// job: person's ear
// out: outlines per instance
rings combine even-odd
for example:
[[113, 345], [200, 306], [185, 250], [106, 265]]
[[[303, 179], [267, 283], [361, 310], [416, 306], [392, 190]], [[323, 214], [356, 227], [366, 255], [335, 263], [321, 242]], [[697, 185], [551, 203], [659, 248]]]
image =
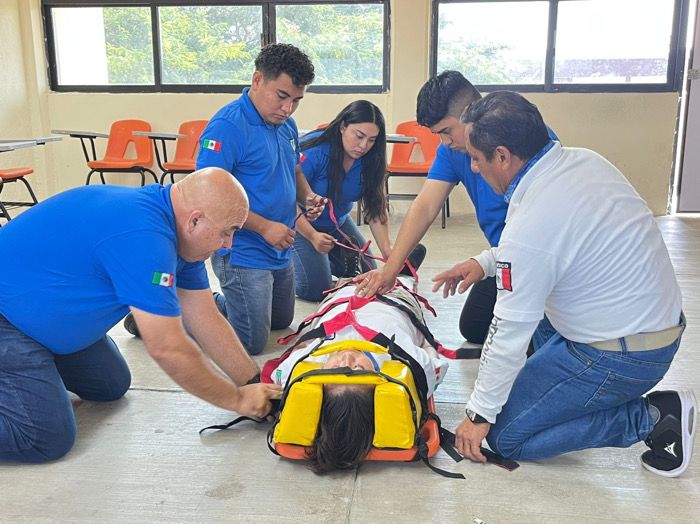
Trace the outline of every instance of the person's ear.
[[502, 146], [498, 146], [494, 152], [494, 158], [498, 163], [501, 167], [506, 169], [510, 166], [512, 158], [512, 154], [510, 152], [506, 147]]
[[196, 210], [191, 212], [188, 218], [187, 229], [190, 234], [200, 223], [204, 216], [202, 212]]
[[255, 71], [253, 75], [252, 83], [251, 84], [251, 89], [256, 92], [259, 88], [264, 82], [263, 74], [259, 71]]

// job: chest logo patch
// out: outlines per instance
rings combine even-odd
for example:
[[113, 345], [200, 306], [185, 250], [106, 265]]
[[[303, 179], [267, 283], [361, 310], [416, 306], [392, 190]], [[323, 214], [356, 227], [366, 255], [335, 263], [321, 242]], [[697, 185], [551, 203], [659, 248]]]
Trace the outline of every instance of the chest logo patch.
[[171, 274], [159, 272], [154, 272], [153, 277], [151, 283], [155, 285], [166, 287], [172, 287], [174, 280], [174, 276]]
[[290, 138], [289, 141], [293, 151], [296, 152], [296, 144], [294, 138]]
[[498, 290], [502, 290], [513, 291], [512, 287], [511, 270], [511, 262], [500, 262], [500, 261], [496, 263], [496, 282]]

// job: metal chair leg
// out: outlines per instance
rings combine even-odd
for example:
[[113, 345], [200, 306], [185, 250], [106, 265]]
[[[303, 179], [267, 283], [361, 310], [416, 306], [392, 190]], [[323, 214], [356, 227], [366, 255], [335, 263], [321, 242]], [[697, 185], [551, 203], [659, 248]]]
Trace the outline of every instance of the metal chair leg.
[[[158, 178], [154, 171], [151, 170], [147, 168], [144, 168], [144, 171], [150, 173], [154, 180], [154, 183], [158, 184]], [[145, 184], [145, 179], [144, 181], [144, 186]]]
[[27, 181], [23, 178], [18, 178], [17, 180], [23, 182], [26, 187], [34, 203], [30, 205], [33, 205], [38, 204], [38, 201], [31, 187]]
[[8, 211], [3, 204], [1, 200], [0, 202], [0, 218], [5, 217], [8, 222], [12, 219], [11, 218]]

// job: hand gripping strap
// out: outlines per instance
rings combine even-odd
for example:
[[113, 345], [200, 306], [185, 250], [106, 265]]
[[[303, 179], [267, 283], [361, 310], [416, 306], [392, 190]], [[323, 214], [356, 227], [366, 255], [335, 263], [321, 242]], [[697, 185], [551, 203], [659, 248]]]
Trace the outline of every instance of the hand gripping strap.
[[[515, 461], [504, 457], [495, 453], [489, 449], [482, 446], [480, 449], [482, 453], [486, 458], [487, 462], [503, 468], [509, 471], [513, 471], [519, 467], [519, 464]], [[461, 461], [464, 458], [454, 449], [455, 443], [455, 434], [446, 429], [441, 427], [440, 429], [441, 443], [441, 447], [457, 462]]]

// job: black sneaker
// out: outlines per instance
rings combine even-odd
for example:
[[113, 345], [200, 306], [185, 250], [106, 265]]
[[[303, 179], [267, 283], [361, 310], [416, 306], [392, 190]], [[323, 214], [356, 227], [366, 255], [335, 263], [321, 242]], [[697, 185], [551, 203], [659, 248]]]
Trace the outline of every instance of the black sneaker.
[[127, 332], [128, 332], [134, 336], [140, 337], [139, 330], [132, 313], [130, 311], [124, 319], [123, 325]]
[[[360, 267], [360, 253], [354, 249], [341, 248], [342, 250], [341, 254], [343, 265], [343, 273], [340, 277], [351, 278], [361, 274]], [[360, 248], [360, 241], [355, 237], [350, 237], [351, 247]]]
[[645, 442], [650, 449], [641, 455], [642, 464], [645, 468], [657, 474], [667, 477], [675, 477], [683, 473], [687, 468], [691, 460], [696, 422], [697, 408], [696, 400], [692, 389], [681, 391], [660, 391], [647, 394], [646, 402], [659, 410], [660, 418], [647, 438]]
[[[424, 245], [419, 242], [409, 255], [407, 260], [413, 267], [416, 273], [425, 258], [427, 250]], [[409, 276], [413, 276], [410, 269], [407, 264], [402, 269], [399, 274]]]

